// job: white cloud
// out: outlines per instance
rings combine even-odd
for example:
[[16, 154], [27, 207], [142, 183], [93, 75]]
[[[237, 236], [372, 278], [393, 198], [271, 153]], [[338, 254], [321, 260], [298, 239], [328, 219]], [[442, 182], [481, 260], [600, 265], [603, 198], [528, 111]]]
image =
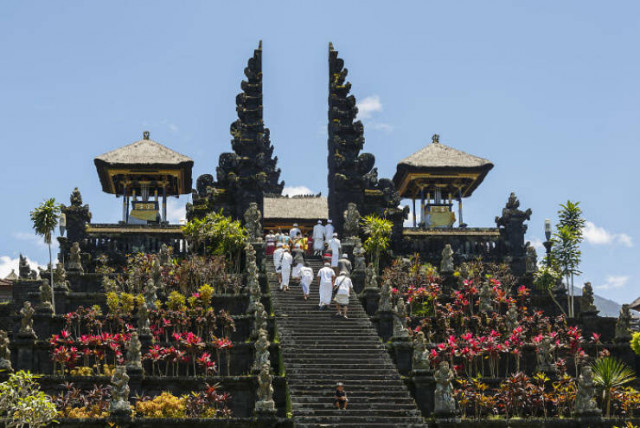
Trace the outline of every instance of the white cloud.
[[287, 196], [306, 195], [316, 194], [312, 190], [305, 186], [290, 186], [284, 188], [282, 193]]
[[[13, 258], [6, 256], [0, 256], [0, 278], [6, 278], [11, 272], [13, 269], [15, 272], [18, 276], [19, 268], [19, 257]], [[32, 269], [35, 269], [39, 266], [45, 268], [46, 266], [27, 258], [28, 263], [31, 265]]]
[[530, 241], [531, 246], [535, 248], [539, 258], [540, 258], [541, 254], [543, 256], [546, 254], [546, 250], [543, 244], [542, 240], [536, 237], [533, 237]]
[[604, 245], [619, 244], [628, 247], [632, 247], [633, 245], [632, 238], [628, 235], [624, 233], [612, 233], [601, 227], [596, 226], [593, 222], [587, 221], [583, 230], [584, 239], [589, 243], [595, 245]]
[[367, 119], [371, 117], [374, 112], [379, 112], [383, 110], [382, 104], [378, 95], [374, 95], [363, 98], [360, 102], [357, 103], [358, 112], [357, 119]]
[[167, 201], [167, 222], [176, 224], [186, 222], [186, 202], [175, 199], [169, 198]]
[[629, 280], [629, 276], [615, 275], [610, 275], [606, 277], [606, 283], [604, 284], [595, 286], [595, 289], [605, 290], [622, 288], [625, 287]]

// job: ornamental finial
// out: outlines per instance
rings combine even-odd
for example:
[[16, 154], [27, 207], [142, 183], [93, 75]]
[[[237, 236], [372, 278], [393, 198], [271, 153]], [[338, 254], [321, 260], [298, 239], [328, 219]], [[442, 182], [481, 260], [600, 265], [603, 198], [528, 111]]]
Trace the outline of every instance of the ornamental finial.
[[150, 133], [148, 132], [150, 131], [144, 131], [143, 134], [143, 139], [145, 140], [149, 140]]
[[432, 142], [435, 143], [439, 143], [439, 136], [440, 138], [439, 134], [434, 134], [432, 137]]

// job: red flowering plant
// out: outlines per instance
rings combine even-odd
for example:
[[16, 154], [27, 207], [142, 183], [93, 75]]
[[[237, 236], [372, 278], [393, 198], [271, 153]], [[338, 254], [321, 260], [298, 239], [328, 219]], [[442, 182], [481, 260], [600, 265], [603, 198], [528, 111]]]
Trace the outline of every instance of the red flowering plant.
[[129, 333], [124, 334], [122, 333], [113, 334], [104, 332], [100, 334], [93, 335], [89, 334], [78, 337], [74, 337], [68, 330], [62, 330], [60, 334], [52, 335], [49, 340], [49, 344], [51, 348], [51, 358], [54, 364], [54, 373], [57, 373], [59, 368], [63, 373], [76, 367], [81, 360], [83, 367], [92, 368], [94, 374], [98, 375], [103, 374], [105, 364], [112, 361], [114, 366], [122, 362], [122, 351], [126, 343], [131, 338]]

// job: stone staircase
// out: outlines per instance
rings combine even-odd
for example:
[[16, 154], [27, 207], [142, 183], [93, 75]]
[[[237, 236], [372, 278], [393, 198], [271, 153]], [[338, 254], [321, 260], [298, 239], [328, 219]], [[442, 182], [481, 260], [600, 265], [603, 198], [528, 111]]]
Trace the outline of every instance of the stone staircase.
[[[267, 269], [272, 300], [290, 394], [295, 427], [426, 427], [422, 416], [357, 298], [352, 294], [347, 319], [332, 317], [335, 313], [334, 307], [323, 311], [318, 310], [319, 298], [317, 280], [312, 284], [309, 301], [304, 301], [300, 287], [293, 283], [289, 292], [280, 292], [276, 281], [272, 258], [267, 258]], [[337, 381], [344, 382], [350, 405], [346, 411], [336, 409], [332, 404]], [[321, 259], [308, 259], [315, 275], [322, 266]]]

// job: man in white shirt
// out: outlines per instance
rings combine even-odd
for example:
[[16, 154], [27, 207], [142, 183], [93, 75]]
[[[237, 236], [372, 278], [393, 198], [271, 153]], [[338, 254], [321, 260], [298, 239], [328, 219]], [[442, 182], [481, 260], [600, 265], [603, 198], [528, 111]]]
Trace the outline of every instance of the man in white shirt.
[[299, 233], [300, 234], [301, 234], [301, 230], [299, 228], [297, 223], [294, 223], [292, 228], [290, 229], [289, 234], [291, 240], [295, 240]]
[[337, 311], [336, 316], [342, 316], [347, 320], [347, 313], [349, 302], [349, 298], [351, 290], [354, 287], [348, 273], [343, 270], [335, 281], [335, 286], [337, 290], [334, 300], [336, 304]]
[[313, 229], [312, 240], [313, 238], [313, 245], [314, 255], [321, 255], [324, 248], [324, 240], [325, 228], [322, 224], [322, 220], [318, 220], [318, 224], [315, 225]]
[[331, 267], [338, 267], [338, 262], [340, 257], [341, 247], [341, 242], [338, 238], [336, 233], [334, 233], [332, 238], [328, 243], [329, 248], [332, 252], [331, 261]]
[[275, 269], [277, 276], [278, 281], [281, 285], [282, 278], [281, 277], [281, 268], [282, 258], [284, 251], [282, 242], [277, 242], [276, 247], [276, 248], [273, 253], [273, 260]]
[[335, 273], [328, 262], [326, 262], [323, 268], [320, 269], [318, 273], [319, 291], [320, 300], [319, 305], [319, 309], [324, 309], [330, 305], [334, 281], [335, 281]]
[[313, 278], [313, 270], [307, 262], [301, 269], [301, 277], [300, 282], [303, 293], [304, 300], [308, 300], [310, 288]]
[[332, 237], [335, 231], [335, 229], [332, 223], [332, 220], [328, 218], [327, 223], [324, 227], [325, 228], [324, 237], [324, 241], [329, 241]]
[[293, 262], [293, 258], [288, 249], [285, 249], [282, 256], [281, 267], [281, 275], [282, 279], [280, 287], [280, 291], [289, 291], [289, 282], [290, 282], [292, 266]]

